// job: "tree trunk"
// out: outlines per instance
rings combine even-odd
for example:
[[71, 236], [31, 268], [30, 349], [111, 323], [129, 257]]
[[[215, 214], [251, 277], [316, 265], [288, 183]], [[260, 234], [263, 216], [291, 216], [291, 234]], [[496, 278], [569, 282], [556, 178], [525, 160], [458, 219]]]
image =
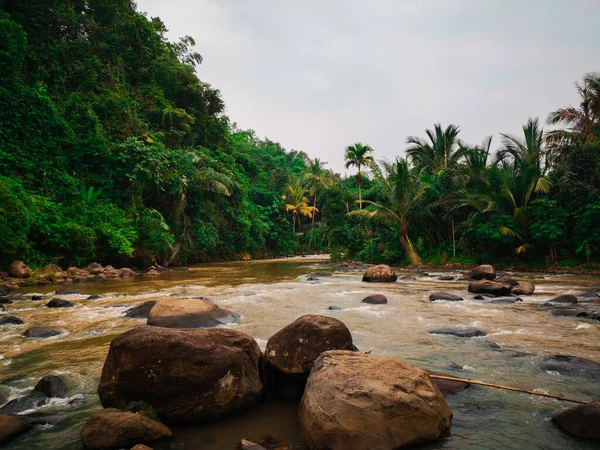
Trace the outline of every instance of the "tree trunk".
[[454, 218], [452, 218], [452, 232], [453, 250], [453, 258], [456, 258], [456, 250], [455, 233], [455, 229]]
[[362, 210], [362, 198], [361, 191], [362, 179], [360, 169], [360, 165], [358, 165], [357, 182], [358, 186], [359, 200], [359, 209]]
[[316, 247], [316, 238], [314, 229], [315, 225], [316, 205], [317, 197], [317, 193], [315, 188], [315, 190], [313, 204], [313, 206], [315, 209], [313, 212], [312, 217], [312, 231], [313, 237], [312, 235], [310, 240], [309, 238], [309, 250], [311, 247], [311, 242], [314, 237], [314, 243]]
[[408, 231], [405, 226], [401, 227], [400, 240], [402, 246], [409, 260], [412, 264], [416, 264], [418, 265], [422, 264], [422, 260], [412, 245], [407, 233]]

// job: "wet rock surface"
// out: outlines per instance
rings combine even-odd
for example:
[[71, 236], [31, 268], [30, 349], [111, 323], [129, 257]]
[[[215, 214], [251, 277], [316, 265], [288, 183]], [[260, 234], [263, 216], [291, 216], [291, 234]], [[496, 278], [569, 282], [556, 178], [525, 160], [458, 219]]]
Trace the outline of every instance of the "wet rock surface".
[[32, 426], [25, 420], [17, 416], [8, 415], [4, 414], [0, 414], [0, 445], [8, 443], [11, 440], [28, 431]]
[[373, 304], [378, 305], [383, 304], [387, 304], [388, 300], [387, 300], [386, 296], [385, 296], [381, 294], [374, 294], [368, 296], [362, 300], [362, 303]]
[[578, 376], [590, 378], [596, 380], [600, 380], [600, 364], [594, 362], [583, 358], [565, 355], [556, 355], [544, 358], [539, 366], [544, 370], [557, 372], [562, 375], [571, 376]]
[[376, 266], [368, 268], [363, 276], [362, 281], [367, 282], [395, 282], [398, 278], [393, 268], [383, 264], [381, 264]]
[[158, 301], [147, 301], [129, 309], [124, 313], [124, 317], [133, 318], [143, 318], [148, 319], [150, 311]]
[[429, 301], [438, 301], [440, 300], [445, 301], [461, 301], [465, 300], [461, 297], [457, 295], [448, 293], [446, 292], [438, 291], [430, 294], [429, 299]]
[[443, 327], [445, 328], [440, 328], [429, 331], [429, 334], [450, 335], [463, 338], [467, 338], [484, 336], [487, 334], [483, 331], [475, 328], [461, 328]]
[[24, 332], [24, 336], [31, 338], [46, 338], [56, 336], [62, 334], [62, 331], [54, 328], [40, 327], [33, 327], [28, 329]]
[[585, 405], [579, 405], [568, 409], [557, 414], [553, 418], [553, 422], [568, 433], [574, 436], [593, 440], [600, 441], [600, 402], [596, 401]]
[[0, 326], [3, 325], [20, 325], [24, 324], [23, 320], [17, 317], [13, 316], [3, 316], [5, 317], [0, 317]]
[[148, 315], [148, 320], [147, 324], [152, 326], [172, 328], [201, 328], [212, 327], [237, 321], [237, 316], [230, 311], [219, 307], [213, 303], [204, 299], [196, 298], [162, 298], [153, 306]]
[[48, 397], [62, 397], [66, 394], [67, 390], [67, 384], [62, 377], [53, 375], [51, 375], [42, 377], [35, 387], [35, 390], [42, 393]]
[[511, 293], [512, 287], [510, 284], [504, 284], [491, 281], [487, 280], [478, 280], [470, 283], [468, 287], [468, 291], [472, 293], [481, 294], [491, 294], [497, 296], [505, 296]]
[[490, 280], [494, 280], [496, 277], [496, 272], [495, 268], [491, 265], [480, 265], [471, 270], [470, 277], [475, 280], [481, 280], [485, 279]]
[[47, 307], [52, 308], [68, 308], [76, 306], [71, 302], [63, 299], [57, 298], [52, 298], [46, 305]]

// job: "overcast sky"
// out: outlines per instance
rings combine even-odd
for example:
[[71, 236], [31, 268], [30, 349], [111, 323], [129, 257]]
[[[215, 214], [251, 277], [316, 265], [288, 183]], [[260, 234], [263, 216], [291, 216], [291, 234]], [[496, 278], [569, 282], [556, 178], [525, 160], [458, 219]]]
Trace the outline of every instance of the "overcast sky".
[[258, 135], [279, 142], [288, 149], [296, 149], [329, 162], [329, 167], [344, 174], [343, 148], [358, 141], [373, 146], [376, 159], [391, 159], [404, 152], [407, 135], [424, 136], [424, 130], [436, 123], [460, 125], [462, 140], [477, 144], [486, 136], [494, 133], [495, 147], [500, 143], [498, 132], [518, 134], [529, 116], [545, 120], [550, 111], [577, 101], [573, 83], [588, 71], [600, 71], [600, 0], [463, 0], [415, 1], [201, 0], [137, 0], [139, 11], [162, 18], [173, 41], [188, 34], [194, 38], [205, 61], [196, 69], [200, 79], [221, 90], [230, 119], [244, 129], [254, 129]]

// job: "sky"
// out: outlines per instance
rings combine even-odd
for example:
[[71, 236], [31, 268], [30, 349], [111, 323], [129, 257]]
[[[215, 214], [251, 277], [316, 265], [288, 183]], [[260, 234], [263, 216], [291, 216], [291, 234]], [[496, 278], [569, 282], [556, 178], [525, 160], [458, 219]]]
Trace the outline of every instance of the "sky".
[[494, 134], [493, 149], [501, 145], [499, 133], [522, 134], [521, 128], [530, 116], [545, 121], [550, 111], [578, 102], [573, 83], [589, 71], [600, 71], [600, 0], [307, 0], [137, 0], [138, 10], [164, 20], [170, 41], [188, 35], [193, 37], [204, 60], [197, 70], [198, 77], [221, 91], [228, 117], [242, 129], [253, 129], [259, 137], [279, 142], [287, 149], [300, 150], [329, 163], [327, 167], [344, 174], [344, 148], [357, 142], [372, 146], [376, 160], [403, 155], [407, 136], [421, 136], [436, 123], [459, 125], [461, 140], [477, 145], [487, 136]]

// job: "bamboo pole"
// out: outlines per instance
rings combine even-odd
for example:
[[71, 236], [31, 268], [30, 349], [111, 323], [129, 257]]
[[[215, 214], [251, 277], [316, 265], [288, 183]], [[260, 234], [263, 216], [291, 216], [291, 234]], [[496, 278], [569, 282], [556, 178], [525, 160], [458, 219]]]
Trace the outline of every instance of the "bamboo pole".
[[447, 376], [441, 375], [436, 375], [430, 374], [429, 376], [434, 379], [461, 382], [489, 387], [506, 390], [514, 391], [527, 394], [541, 396], [563, 401], [581, 404], [587, 404], [590, 402], [585, 402], [552, 395], [533, 391], [520, 389], [512, 387], [505, 386], [484, 382]]

